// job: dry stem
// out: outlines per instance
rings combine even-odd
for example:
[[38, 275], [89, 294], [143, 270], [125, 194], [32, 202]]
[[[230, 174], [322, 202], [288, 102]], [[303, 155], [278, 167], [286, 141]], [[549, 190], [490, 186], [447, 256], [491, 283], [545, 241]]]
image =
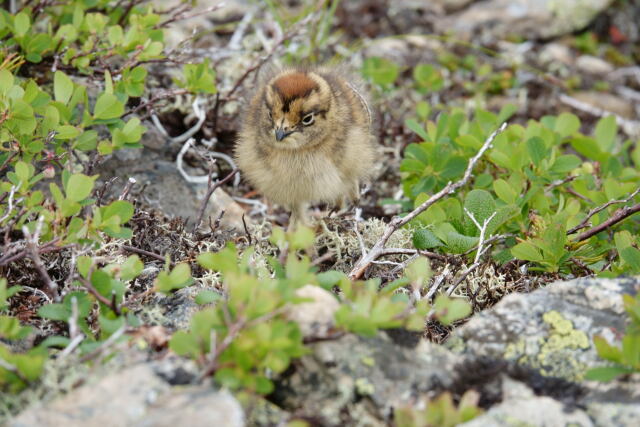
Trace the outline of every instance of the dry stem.
[[353, 280], [360, 278], [364, 273], [370, 264], [381, 256], [385, 254], [385, 246], [391, 236], [401, 227], [408, 223], [435, 203], [446, 196], [453, 193], [463, 186], [467, 184], [471, 176], [473, 169], [479, 160], [490, 147], [496, 136], [506, 128], [506, 121], [495, 131], [488, 137], [476, 155], [470, 159], [466, 170], [462, 178], [458, 181], [454, 183], [450, 182], [440, 191], [432, 196], [404, 217], [395, 217], [387, 226], [382, 236], [367, 253], [363, 253], [361, 257], [350, 272], [349, 277]]

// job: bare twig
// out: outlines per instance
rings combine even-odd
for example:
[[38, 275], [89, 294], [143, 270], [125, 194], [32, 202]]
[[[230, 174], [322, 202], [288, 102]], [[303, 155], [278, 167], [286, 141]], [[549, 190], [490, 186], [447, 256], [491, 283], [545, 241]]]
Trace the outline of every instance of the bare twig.
[[101, 355], [110, 347], [125, 333], [126, 329], [126, 324], [124, 324], [104, 341], [100, 346], [93, 351], [80, 358], [79, 362], [83, 363], [93, 359]]
[[159, 254], [131, 246], [127, 245], [121, 245], [122, 249], [126, 250], [126, 251], [135, 253], [159, 260], [159, 261], [163, 262], [167, 261], [165, 257]]
[[479, 160], [490, 147], [496, 136], [506, 128], [506, 121], [495, 131], [488, 137], [476, 155], [470, 159], [466, 170], [462, 178], [458, 181], [454, 183], [450, 182], [440, 191], [432, 196], [407, 215], [403, 217], [395, 217], [387, 226], [383, 234], [367, 254], [362, 256], [352, 269], [349, 275], [351, 279], [357, 279], [361, 277], [371, 262], [377, 259], [384, 254], [385, 246], [391, 236], [397, 230], [412, 220], [442, 198], [453, 193], [463, 186], [469, 181], [473, 169]]
[[214, 182], [210, 182], [207, 192], [199, 210], [198, 216], [193, 229], [194, 233], [197, 230], [202, 222], [203, 217], [210, 198], [217, 188], [231, 180], [239, 171], [236, 167], [225, 177], [221, 180], [217, 180]]
[[640, 203], [632, 206], [627, 206], [619, 209], [615, 211], [613, 215], [607, 220], [600, 224], [578, 235], [574, 240], [575, 242], [579, 242], [587, 239], [612, 226], [632, 215], [640, 211]]
[[567, 231], [567, 235], [573, 234], [582, 229], [590, 226], [589, 221], [593, 216], [604, 210], [612, 205], [617, 204], [627, 203], [637, 195], [640, 193], [640, 187], [627, 197], [628, 198], [617, 200], [611, 200], [604, 204], [595, 208], [590, 210], [587, 215], [579, 224]]
[[253, 245], [253, 241], [251, 233], [249, 232], [245, 218], [245, 214], [243, 211], [242, 217], [242, 221], [244, 230], [246, 235], [248, 239], [249, 245]]
[[76, 296], [71, 296], [71, 315], [68, 322], [69, 324], [69, 336], [72, 340], [76, 338], [79, 334], [78, 325], [78, 318], [79, 314], [78, 309], [78, 302]]
[[482, 248], [485, 241], [485, 235], [487, 227], [489, 223], [495, 216], [497, 212], [494, 212], [490, 217], [485, 219], [482, 225], [478, 222], [474, 215], [465, 207], [464, 211], [474, 224], [480, 231], [478, 243], [478, 248], [474, 262], [475, 263], [479, 262], [481, 256], [483, 252]]
[[27, 253], [33, 262], [36, 269], [43, 280], [45, 285], [45, 292], [54, 300], [58, 300], [58, 285], [51, 279], [41, 258], [38, 245], [38, 241], [44, 219], [44, 217], [40, 217], [37, 222], [36, 228], [33, 234], [31, 234], [26, 226], [22, 226], [22, 230], [25, 237], [26, 249]]
[[117, 305], [116, 301], [114, 299], [110, 299], [99, 293], [90, 281], [78, 275], [80, 281], [90, 294], [92, 294], [97, 300], [113, 310], [119, 316], [121, 312], [121, 307]]
[[127, 197], [133, 186], [137, 182], [135, 178], [131, 177], [129, 177], [127, 183], [124, 188], [122, 193], [119, 197], [118, 200], [126, 200]]

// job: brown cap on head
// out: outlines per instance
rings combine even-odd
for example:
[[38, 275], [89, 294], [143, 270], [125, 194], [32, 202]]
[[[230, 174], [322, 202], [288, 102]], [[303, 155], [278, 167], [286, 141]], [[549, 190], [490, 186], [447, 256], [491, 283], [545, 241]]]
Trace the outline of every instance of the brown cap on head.
[[314, 80], [304, 73], [300, 72], [292, 72], [279, 78], [273, 83], [273, 87], [284, 100], [291, 100], [291, 99], [304, 97], [310, 94], [313, 90], [318, 88], [317, 84]]

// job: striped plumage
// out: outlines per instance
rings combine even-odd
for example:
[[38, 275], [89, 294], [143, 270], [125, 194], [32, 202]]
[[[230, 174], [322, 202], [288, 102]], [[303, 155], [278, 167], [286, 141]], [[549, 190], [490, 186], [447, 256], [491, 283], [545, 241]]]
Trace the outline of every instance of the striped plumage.
[[374, 141], [371, 132], [371, 115], [361, 89], [339, 69], [321, 67], [317, 68], [292, 68], [278, 72], [257, 90], [244, 114], [243, 124], [236, 147], [236, 156], [240, 169], [251, 184], [271, 201], [289, 208], [292, 212], [292, 222], [308, 223], [305, 213], [307, 203], [324, 202], [331, 204], [341, 204], [344, 200], [357, 198], [359, 182], [370, 176], [375, 155]]

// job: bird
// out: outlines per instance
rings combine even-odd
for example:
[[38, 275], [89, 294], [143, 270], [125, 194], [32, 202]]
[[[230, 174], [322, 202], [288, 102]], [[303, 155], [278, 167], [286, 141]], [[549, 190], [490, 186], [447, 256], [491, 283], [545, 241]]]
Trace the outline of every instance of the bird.
[[327, 66], [305, 67], [297, 66], [274, 71], [260, 83], [244, 111], [235, 149], [237, 165], [250, 184], [270, 201], [291, 210], [289, 228], [311, 225], [307, 211], [310, 204], [323, 203], [344, 208], [347, 202], [358, 199], [360, 182], [371, 178], [377, 149], [372, 132], [372, 115], [363, 85], [345, 67]]

